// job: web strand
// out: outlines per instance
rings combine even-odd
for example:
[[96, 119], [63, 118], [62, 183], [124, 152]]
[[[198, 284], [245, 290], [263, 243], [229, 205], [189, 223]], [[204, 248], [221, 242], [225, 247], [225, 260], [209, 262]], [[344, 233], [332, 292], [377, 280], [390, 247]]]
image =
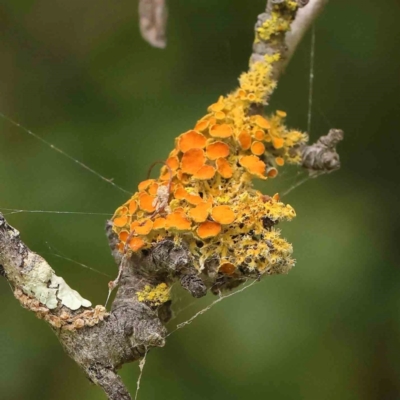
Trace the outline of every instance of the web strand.
[[135, 396], [135, 400], [137, 400], [140, 388], [141, 381], [143, 373], [144, 367], [145, 366], [148, 352], [147, 347], [146, 350], [145, 354], [141, 360], [140, 359], [139, 366], [140, 371], [139, 376], [137, 382], [137, 384]]
[[67, 211], [45, 210], [30, 210], [18, 209], [6, 208], [0, 207], [0, 210], [3, 210], [8, 212], [3, 215], [9, 215], [23, 213], [31, 213], [52, 214], [67, 214], [80, 215], [101, 216], [106, 216], [110, 217], [113, 215], [109, 213], [101, 213], [83, 212]]
[[53, 246], [51, 246], [47, 241], [46, 243], [50, 251], [49, 255], [65, 260], [82, 267], [98, 274], [111, 278], [111, 276], [101, 271], [87, 265], [79, 262], [68, 257], [63, 254], [57, 249]]
[[224, 296], [221, 296], [216, 300], [210, 304], [210, 305], [203, 309], [198, 312], [189, 319], [186, 321], [177, 325], [175, 329], [169, 333], [166, 337], [170, 336], [177, 331], [192, 323], [197, 317], [207, 312], [208, 311], [217, 304], [223, 300], [230, 297], [235, 295], [244, 291], [255, 284], [258, 280], [254, 280], [254, 281], [240, 289], [234, 292]]
[[307, 119], [307, 131], [309, 135], [311, 132], [312, 115], [313, 101], [313, 95], [314, 77], [315, 55], [315, 44], [316, 40], [315, 25], [312, 26], [311, 37], [310, 60], [309, 84], [308, 110]]
[[33, 132], [12, 119], [8, 117], [2, 113], [0, 113], [0, 117], [22, 130], [24, 132], [41, 142], [50, 148], [55, 151], [77, 164], [81, 167], [109, 184], [123, 192], [131, 195], [132, 193], [113, 182], [113, 179], [107, 178], [80, 161], [74, 158], [59, 148], [54, 145]]

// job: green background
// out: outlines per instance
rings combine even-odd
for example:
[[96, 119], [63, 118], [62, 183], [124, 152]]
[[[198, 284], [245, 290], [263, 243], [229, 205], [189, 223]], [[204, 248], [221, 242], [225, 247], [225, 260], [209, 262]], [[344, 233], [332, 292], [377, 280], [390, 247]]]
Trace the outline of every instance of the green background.
[[[297, 265], [288, 276], [269, 277], [240, 294], [223, 301], [182, 330], [172, 335], [163, 349], [152, 350], [147, 359], [139, 399], [261, 399], [372, 399], [400, 399], [400, 379], [399, 160], [400, 64], [399, 41], [400, 3], [396, 0], [332, 0], [316, 26], [315, 81], [311, 136], [313, 141], [333, 127], [345, 129], [345, 140], [340, 146], [342, 170], [304, 183], [282, 199], [294, 207], [298, 216], [293, 222], [282, 224], [283, 236], [293, 243]], [[153, 161], [166, 158], [175, 136], [191, 128], [212, 102], [235, 87], [238, 75], [247, 68], [256, 17], [262, 10], [266, 0], [170, 0], [167, 49], [152, 49], [138, 34], [136, 2], [132, 0], [0, 0], [0, 111], [132, 192]], [[0, 118], [0, 208], [111, 213], [127, 196], [4, 120]], [[106, 399], [100, 389], [91, 386], [77, 366], [66, 356], [50, 328], [16, 303], [5, 279], [0, 282], [0, 400], [45, 400]], [[104, 304], [109, 278], [80, 267], [67, 260], [56, 257], [54, 253], [88, 265], [114, 277], [117, 273], [103, 231], [106, 216], [38, 214], [20, 213], [7, 217], [31, 249], [43, 255], [63, 278], [94, 303]], [[289, 125], [306, 131], [310, 64], [310, 34], [303, 41], [271, 101], [271, 109], [287, 110]], [[212, 302], [212, 296], [196, 301], [179, 292], [175, 308], [177, 318], [168, 325], [172, 328]], [[275, 180], [258, 185], [266, 194], [287, 190], [303, 178], [290, 170]], [[125, 365], [121, 375], [133, 394], [138, 376], [138, 364]]]

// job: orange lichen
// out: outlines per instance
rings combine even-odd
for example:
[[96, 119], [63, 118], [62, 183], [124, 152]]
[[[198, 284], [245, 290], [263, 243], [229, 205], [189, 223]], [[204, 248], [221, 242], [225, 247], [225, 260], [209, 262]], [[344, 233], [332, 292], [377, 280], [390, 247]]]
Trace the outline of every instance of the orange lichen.
[[235, 220], [235, 214], [232, 210], [230, 206], [225, 205], [221, 205], [213, 208], [211, 214], [213, 220], [223, 225], [230, 224]]
[[141, 192], [146, 190], [149, 186], [151, 184], [156, 181], [153, 179], [148, 179], [146, 180], [141, 182], [138, 186], [138, 190]]
[[269, 167], [267, 170], [267, 175], [269, 178], [273, 178], [277, 176], [278, 172], [278, 170], [277, 169], [273, 167]]
[[159, 217], [160, 218], [156, 218], [153, 223], [153, 229], [156, 230], [163, 229], [165, 228], [166, 220], [165, 218]]
[[185, 217], [183, 213], [179, 211], [175, 211], [170, 214], [166, 217], [165, 226], [166, 229], [184, 230], [188, 230], [191, 228], [191, 224], [189, 220]]
[[251, 174], [261, 178], [265, 180], [265, 172], [266, 166], [264, 162], [263, 162], [257, 157], [253, 155], [249, 155], [251, 156], [246, 156], [242, 157], [239, 161], [242, 166]]
[[178, 157], [174, 156], [170, 157], [166, 160], [166, 163], [172, 171], [174, 171], [178, 169], [180, 164], [179, 161]]
[[[274, 226], [279, 222], [292, 219], [295, 215], [293, 208], [281, 202], [278, 195], [270, 196], [264, 195], [253, 188], [253, 180], [275, 177], [280, 167], [287, 163], [296, 164], [301, 162], [301, 149], [308, 139], [305, 134], [296, 130], [288, 130], [284, 124], [286, 113], [279, 111], [265, 116], [261, 111], [276, 85], [272, 77], [274, 63], [279, 62], [280, 54], [276, 53], [263, 56], [251, 63], [250, 70], [239, 77], [240, 87], [226, 96], [221, 96], [208, 108], [208, 112], [188, 131], [179, 135], [157, 179], [147, 179], [139, 185], [139, 191], [117, 209], [112, 219], [113, 229], [119, 240], [117, 247], [122, 253], [150, 248], [165, 239], [172, 240], [175, 245], [186, 245], [191, 254], [193, 264], [198, 272], [208, 276], [208, 282], [228, 283], [226, 287], [234, 287], [235, 280], [267, 274], [287, 273], [294, 264], [291, 245], [280, 236], [280, 231]], [[274, 28], [279, 33], [286, 30], [287, 22], [284, 18], [282, 23], [275, 21], [277, 26], [261, 26], [257, 31], [257, 38], [272, 36]], [[292, 7], [295, 2], [285, 1], [274, 7], [274, 13]], [[224, 276], [228, 277], [230, 281], [224, 281]], [[214, 289], [219, 292], [220, 285]]]
[[239, 135], [238, 139], [241, 147], [242, 147], [243, 150], [248, 150], [251, 146], [251, 142], [252, 140], [250, 134], [246, 131], [242, 131]]
[[130, 199], [129, 206], [129, 212], [130, 214], [134, 214], [136, 211], [138, 207], [136, 200], [132, 199], [131, 201]]
[[233, 173], [233, 172], [232, 168], [227, 160], [223, 158], [220, 158], [216, 160], [217, 170], [222, 177], [228, 179], [232, 177]]
[[209, 165], [203, 165], [193, 176], [193, 178], [201, 180], [208, 180], [214, 177], [216, 171], [214, 167]]
[[198, 148], [194, 148], [187, 151], [183, 154], [181, 162], [181, 168], [184, 173], [191, 174], [195, 173], [205, 164], [206, 158], [203, 150]]
[[180, 150], [184, 153], [191, 149], [201, 149], [205, 147], [206, 143], [206, 137], [202, 134], [193, 130], [191, 130], [179, 136], [178, 141], [178, 145]]
[[265, 136], [266, 136], [264, 131], [260, 130], [258, 130], [254, 132], [254, 136], [258, 141], [262, 141], [265, 140]]
[[125, 226], [128, 222], [128, 217], [125, 215], [123, 215], [123, 216], [115, 218], [113, 221], [114, 226], [118, 227], [120, 228]]
[[182, 199], [186, 199], [189, 194], [180, 184], [176, 189], [175, 188], [174, 195], [175, 199], [179, 199], [178, 200]]
[[129, 246], [131, 250], [135, 252], [139, 250], [144, 247], [146, 243], [145, 243], [143, 239], [139, 237], [132, 237], [129, 241]]
[[207, 129], [209, 125], [209, 121], [207, 120], [202, 120], [200, 121], [196, 124], [194, 129], [201, 132]]
[[209, 214], [211, 208], [210, 204], [206, 202], [202, 202], [195, 207], [189, 210], [189, 216], [194, 222], [198, 223], [206, 221], [207, 218]]
[[175, 199], [180, 200], [185, 200], [189, 203], [195, 205], [196, 205], [202, 202], [202, 198], [198, 195], [196, 194], [190, 193], [185, 189], [181, 186], [178, 186], [175, 191], [174, 194]]
[[229, 147], [226, 143], [219, 141], [209, 144], [206, 148], [206, 153], [207, 157], [211, 160], [215, 160], [218, 158], [223, 158], [228, 156], [230, 152]]
[[212, 137], [225, 138], [232, 136], [233, 132], [231, 125], [227, 124], [215, 124], [210, 127], [209, 132]]
[[156, 183], [151, 184], [148, 188], [148, 193], [153, 196], [155, 196], [157, 193], [157, 189], [158, 191], [159, 185]]
[[218, 112], [223, 110], [225, 106], [225, 104], [223, 100], [224, 99], [223, 96], [220, 96], [217, 102], [213, 104], [208, 107], [208, 111]]
[[264, 129], [269, 129], [271, 126], [270, 122], [264, 118], [264, 117], [260, 115], [256, 115], [255, 118], [255, 123], [260, 127]]
[[131, 224], [130, 228], [132, 232], [133, 230], [135, 234], [142, 235], [146, 235], [152, 230], [153, 226], [153, 221], [149, 219], [145, 219], [145, 220], [139, 221], [135, 221]]
[[126, 241], [129, 236], [129, 232], [124, 230], [119, 233], [119, 238], [121, 242], [126, 242]]
[[283, 147], [284, 143], [284, 142], [283, 138], [279, 137], [273, 137], [272, 140], [273, 145], [275, 149], [279, 149]]
[[259, 141], [256, 141], [252, 143], [251, 148], [251, 152], [255, 155], [259, 156], [265, 153], [265, 147], [263, 143]]
[[218, 120], [222, 120], [226, 118], [226, 114], [224, 112], [220, 111], [218, 112], [217, 112], [214, 114], [216, 119]]
[[210, 221], [207, 221], [200, 224], [197, 230], [197, 233], [200, 238], [204, 239], [217, 236], [221, 231], [221, 225], [218, 223]]
[[188, 194], [186, 198], [187, 202], [193, 205], [195, 205], [199, 204], [203, 201], [201, 197], [199, 195], [195, 194]]
[[146, 193], [140, 193], [139, 198], [139, 208], [150, 213], [155, 211], [154, 200], [155, 202], [156, 197], [148, 194]]
[[219, 266], [218, 271], [222, 273], [227, 275], [231, 275], [235, 272], [236, 268], [235, 265], [229, 262], [224, 262]]
[[283, 166], [284, 164], [285, 163], [283, 158], [281, 157], [277, 157], [276, 156], [275, 161], [278, 166]]

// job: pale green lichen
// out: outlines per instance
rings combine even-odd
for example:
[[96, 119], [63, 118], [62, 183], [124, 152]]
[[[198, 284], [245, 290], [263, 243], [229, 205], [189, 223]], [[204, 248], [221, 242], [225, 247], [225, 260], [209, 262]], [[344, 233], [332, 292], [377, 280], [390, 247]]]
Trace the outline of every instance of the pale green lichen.
[[21, 289], [27, 294], [35, 298], [50, 309], [56, 309], [59, 299], [63, 305], [72, 310], [76, 310], [82, 307], [91, 307], [91, 302], [81, 297], [78, 292], [69, 287], [63, 278], [57, 276], [52, 268], [40, 257], [34, 253], [30, 253], [27, 258], [23, 274], [19, 277]]
[[76, 310], [82, 307], [91, 307], [91, 302], [83, 298], [77, 291], [73, 289], [67, 284], [63, 278], [58, 276], [54, 274], [51, 280], [50, 288], [55, 288], [57, 292], [57, 298], [61, 301], [62, 305], [63, 305], [72, 310]]

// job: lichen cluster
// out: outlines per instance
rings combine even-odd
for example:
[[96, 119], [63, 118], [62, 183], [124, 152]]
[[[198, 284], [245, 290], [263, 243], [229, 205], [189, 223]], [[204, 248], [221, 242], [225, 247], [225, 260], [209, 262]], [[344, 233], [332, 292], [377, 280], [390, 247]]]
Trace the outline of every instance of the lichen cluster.
[[275, 88], [276, 83], [271, 77], [272, 65], [280, 59], [280, 53], [266, 56], [251, 65], [249, 71], [241, 75], [238, 89], [226, 96], [222, 96], [208, 108], [208, 113], [196, 123], [194, 127], [176, 138], [174, 148], [169, 155], [158, 179], [147, 179], [139, 184], [138, 191], [125, 203], [117, 209], [113, 217], [113, 229], [120, 239], [119, 248], [121, 252], [143, 250], [166, 238], [172, 238], [178, 243], [185, 242], [191, 251], [196, 269], [216, 281], [220, 276], [228, 276], [234, 279], [245, 276], [258, 276], [263, 274], [286, 273], [294, 264], [292, 257], [292, 246], [280, 236], [280, 231], [274, 227], [279, 221], [292, 219], [295, 215], [293, 208], [281, 202], [278, 195], [267, 196], [254, 189], [252, 183], [255, 178], [266, 180], [277, 176], [279, 168], [286, 163], [297, 164], [301, 161], [300, 147], [307, 141], [307, 135], [296, 130], [288, 130], [284, 124], [285, 112], [279, 111], [268, 117], [257, 112]]
[[149, 285], [146, 285], [143, 290], [136, 293], [138, 300], [142, 302], [146, 302], [154, 306], [158, 306], [166, 302], [170, 299], [170, 289], [167, 284], [163, 282], [158, 285], [154, 288]]

